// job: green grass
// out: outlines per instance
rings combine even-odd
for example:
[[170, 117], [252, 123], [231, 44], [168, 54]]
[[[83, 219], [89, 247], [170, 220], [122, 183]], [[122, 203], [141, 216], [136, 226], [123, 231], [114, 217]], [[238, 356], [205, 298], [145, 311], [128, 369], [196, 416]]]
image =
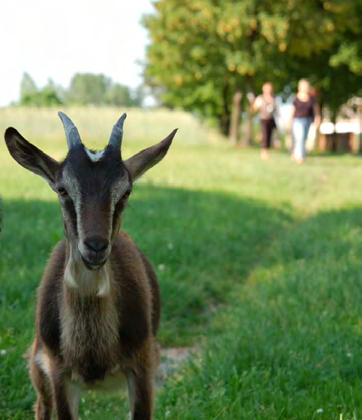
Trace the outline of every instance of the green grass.
[[282, 238], [273, 244], [270, 253], [237, 291], [231, 305], [218, 313], [212, 323], [203, 352], [199, 355], [174, 378], [170, 380], [159, 399], [159, 418], [163, 418], [162, 413], [168, 412], [171, 419], [319, 419], [362, 419], [362, 399], [361, 386], [362, 364], [360, 353], [362, 346], [361, 328], [362, 314], [361, 306], [362, 238], [361, 232], [362, 212], [360, 208], [323, 212], [299, 223], [283, 234]]
[[[163, 346], [202, 346], [200, 350], [158, 391], [156, 419], [302, 419], [349, 420], [362, 419], [361, 359], [362, 337], [362, 231], [362, 166], [359, 158], [351, 156], [311, 156], [301, 168], [292, 164], [284, 153], [274, 153], [269, 163], [260, 161], [256, 150], [235, 149], [224, 143], [218, 143], [193, 120], [182, 114], [171, 113], [153, 118], [139, 114], [134, 117], [141, 125], [146, 117], [150, 123], [147, 134], [142, 141], [131, 109], [126, 124], [130, 124], [129, 134], [124, 135], [124, 157], [166, 135], [175, 126], [180, 126], [180, 134], [165, 160], [138, 182], [124, 218], [123, 226], [153, 263], [161, 284], [163, 311], [159, 338]], [[0, 419], [30, 419], [34, 397], [21, 356], [31, 341], [35, 290], [50, 250], [62, 234], [60, 214], [56, 198], [44, 182], [15, 164], [1, 143], [0, 185], [4, 210], [3, 232], [0, 236], [0, 349], [7, 353], [0, 356]], [[38, 145], [59, 158], [67, 151], [55, 113], [20, 110], [0, 111], [0, 129], [13, 124]], [[82, 133], [89, 133], [92, 145], [102, 145], [116, 116], [116, 110], [89, 110], [98, 122], [92, 122], [83, 109], [69, 112]], [[81, 405], [81, 419], [126, 418], [126, 404], [118, 396], [104, 397], [91, 393]], [[45, 123], [36, 125], [37, 119]]]

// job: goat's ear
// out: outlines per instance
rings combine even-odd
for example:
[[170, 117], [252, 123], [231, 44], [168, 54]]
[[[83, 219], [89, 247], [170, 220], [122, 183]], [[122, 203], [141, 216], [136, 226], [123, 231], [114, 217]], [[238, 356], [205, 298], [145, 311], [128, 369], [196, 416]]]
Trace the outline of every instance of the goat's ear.
[[59, 171], [60, 164], [56, 161], [26, 140], [16, 129], [9, 127], [5, 133], [5, 141], [11, 155], [20, 165], [34, 173], [44, 178], [50, 185], [53, 189], [58, 169]]
[[130, 174], [133, 182], [136, 180], [155, 165], [161, 161], [166, 154], [178, 129], [175, 129], [163, 140], [157, 144], [141, 151], [124, 162]]

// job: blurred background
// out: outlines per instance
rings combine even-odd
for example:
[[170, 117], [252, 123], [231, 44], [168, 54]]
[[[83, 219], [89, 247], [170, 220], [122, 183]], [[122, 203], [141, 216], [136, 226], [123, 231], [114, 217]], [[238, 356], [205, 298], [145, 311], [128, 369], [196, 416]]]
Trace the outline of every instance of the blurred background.
[[217, 128], [219, 132], [247, 146], [259, 140], [253, 131], [253, 118], [248, 97], [260, 93], [262, 84], [268, 81], [273, 83], [280, 111], [280, 126], [282, 130], [299, 79], [307, 78], [321, 107], [325, 124], [321, 126], [322, 138], [310, 147], [322, 150], [359, 151], [362, 115], [360, 95], [361, 83], [360, 1], [309, 1], [302, 4], [297, 1], [264, 2], [246, 1], [227, 2], [191, 1], [182, 6], [177, 2], [141, 0], [127, 6], [121, 1], [108, 1], [106, 6], [93, 2], [78, 1], [74, 3], [66, 0], [60, 6], [40, 0], [35, 0], [32, 4], [16, 1], [6, 5], [6, 17], [0, 29], [4, 62], [0, 74], [2, 82], [0, 100], [0, 106], [50, 107], [63, 105], [135, 107], [145, 109], [164, 107], [188, 111]]
[[[158, 337], [163, 348], [156, 402], [156, 419], [323, 419], [354, 420], [362, 418], [362, 284], [362, 165], [362, 0], [200, 0], [74, 1], [16, 0], [2, 4], [0, 35], [2, 62], [0, 69], [0, 131], [13, 125], [30, 141], [59, 161], [66, 155], [66, 143], [57, 110], [65, 111], [78, 127], [85, 145], [102, 149], [118, 116], [127, 111], [122, 151], [124, 158], [164, 138], [173, 128], [180, 128], [167, 157], [136, 184], [122, 225], [149, 258], [159, 277], [164, 308]], [[58, 201], [46, 184], [14, 163], [2, 141], [0, 145], [0, 191], [3, 217], [0, 238], [0, 419], [31, 419], [35, 397], [22, 356], [32, 338], [35, 292], [50, 250], [63, 235]], [[310, 129], [306, 143], [307, 158], [301, 167], [288, 159], [294, 143], [288, 126], [298, 90], [298, 81], [303, 78], [310, 82], [310, 95], [320, 108], [321, 122]], [[126, 395], [103, 396], [92, 391], [82, 397], [80, 419], [125, 418], [127, 411]], [[255, 104], [266, 81], [274, 87], [273, 117], [277, 121], [268, 162], [259, 157], [262, 133]]]

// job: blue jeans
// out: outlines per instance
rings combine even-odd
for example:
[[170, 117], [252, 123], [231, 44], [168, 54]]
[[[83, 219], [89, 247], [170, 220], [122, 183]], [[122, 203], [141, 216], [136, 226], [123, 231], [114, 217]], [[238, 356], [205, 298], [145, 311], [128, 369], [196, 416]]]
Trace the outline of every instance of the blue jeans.
[[293, 155], [296, 159], [300, 159], [304, 158], [306, 154], [305, 147], [309, 129], [312, 122], [312, 117], [304, 117], [302, 118], [294, 118], [292, 125], [293, 149]]

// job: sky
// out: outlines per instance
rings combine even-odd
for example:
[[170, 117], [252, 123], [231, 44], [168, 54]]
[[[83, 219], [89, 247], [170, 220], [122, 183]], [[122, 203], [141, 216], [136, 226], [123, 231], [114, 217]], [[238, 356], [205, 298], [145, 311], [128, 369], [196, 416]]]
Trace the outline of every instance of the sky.
[[2, 0], [1, 5], [0, 32], [0, 51], [1, 55], [0, 76], [0, 107], [18, 99], [20, 82], [24, 72], [28, 72], [39, 87], [45, 86], [49, 77], [64, 87], [68, 86], [72, 76], [77, 72], [103, 73], [119, 83], [134, 87], [141, 83], [141, 68], [137, 61], [143, 61], [148, 40], [146, 31], [140, 24], [142, 15], [153, 11], [151, 0], [63, 0], [59, 1], [49, 0]]

